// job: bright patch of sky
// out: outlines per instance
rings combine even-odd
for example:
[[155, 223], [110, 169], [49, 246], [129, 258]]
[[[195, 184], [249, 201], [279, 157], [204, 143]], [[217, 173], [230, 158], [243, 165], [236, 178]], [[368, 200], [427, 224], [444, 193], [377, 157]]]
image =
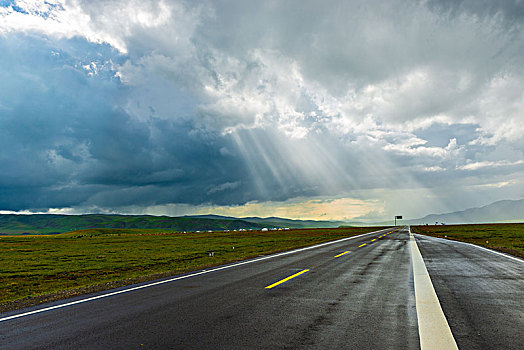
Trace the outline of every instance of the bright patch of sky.
[[285, 216], [294, 218], [380, 221], [398, 215], [415, 218], [429, 213], [459, 210], [503, 199], [524, 198], [524, 4], [520, 1], [322, 1], [153, 1], [13, 0], [0, 3], [0, 210], [9, 211], [78, 213], [87, 212], [147, 213], [176, 215], [208, 213], [241, 216]]

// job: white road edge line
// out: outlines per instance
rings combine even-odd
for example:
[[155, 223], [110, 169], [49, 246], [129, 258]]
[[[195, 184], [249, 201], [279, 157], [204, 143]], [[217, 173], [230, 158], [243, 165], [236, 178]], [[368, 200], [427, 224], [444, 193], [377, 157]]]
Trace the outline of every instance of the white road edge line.
[[423, 259], [411, 230], [409, 226], [411, 255], [414, 279], [415, 297], [420, 343], [421, 350], [425, 350], [458, 349], [454, 338], [442, 309]]
[[231, 268], [243, 265], [292, 254], [325, 246], [365, 236], [387, 230], [385, 229], [359, 235], [323, 243], [316, 245], [297, 249], [272, 255], [266, 256], [228, 265], [221, 266], [217, 268], [206, 270], [202, 270], [198, 272], [172, 278], [126, 289], [113, 292], [71, 302], [35, 310], [2, 318], [0, 318], [0, 322], [23, 317], [52, 310], [66, 307], [99, 299], [108, 297], [133, 291], [146, 288], [171, 282], [197, 276]]
[[[501, 256], [517, 261], [524, 264], [524, 260], [520, 258], [516, 257], [500, 252], [491, 249], [478, 245], [471, 243], [448, 239], [444, 239], [450, 242], [453, 242], [462, 244], [474, 247]], [[427, 237], [436, 238], [438, 237], [424, 236]]]

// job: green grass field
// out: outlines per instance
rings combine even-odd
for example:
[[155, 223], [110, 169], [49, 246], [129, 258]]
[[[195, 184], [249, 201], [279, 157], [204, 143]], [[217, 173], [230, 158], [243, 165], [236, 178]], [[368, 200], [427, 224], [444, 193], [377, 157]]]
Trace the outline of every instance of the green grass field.
[[508, 253], [524, 258], [524, 223], [509, 223], [507, 224], [475, 224], [467, 225], [411, 226], [413, 232], [432, 236], [456, 240], [475, 244]]
[[319, 243], [381, 229], [376, 227], [363, 227], [365, 228], [308, 229], [273, 231], [261, 232], [257, 231], [189, 233], [185, 234], [156, 229], [89, 229], [54, 235], [22, 236], [0, 236], [0, 311], [18, 308], [44, 302], [147, 280], [266, 254]]

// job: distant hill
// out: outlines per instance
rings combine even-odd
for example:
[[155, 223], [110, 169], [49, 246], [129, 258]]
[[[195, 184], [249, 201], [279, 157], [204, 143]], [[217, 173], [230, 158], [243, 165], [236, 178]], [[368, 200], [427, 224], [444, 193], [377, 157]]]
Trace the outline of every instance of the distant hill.
[[[103, 214], [69, 215], [40, 214], [28, 215], [4, 214], [0, 216], [0, 234], [42, 234], [61, 233], [80, 229], [101, 228], [164, 229], [174, 231], [193, 231], [253, 229], [258, 230], [264, 228], [330, 228], [342, 226], [366, 226], [371, 224], [352, 222], [332, 221], [296, 220], [274, 217], [261, 218], [257, 217], [249, 217], [239, 218], [215, 215], [204, 215], [177, 217], [141, 215], [109, 215]], [[524, 222], [524, 199], [519, 200], [505, 200], [496, 202], [486, 206], [448, 213], [440, 214], [431, 214], [419, 219], [407, 220], [400, 220], [397, 224], [435, 224], [435, 222], [448, 224], [469, 223]], [[387, 222], [379, 224], [390, 225], [393, 223]]]
[[200, 218], [228, 220], [241, 220], [262, 225], [267, 228], [276, 227], [303, 228], [335, 228], [343, 225], [347, 225], [347, 223], [342, 221], [327, 221], [305, 220], [297, 220], [274, 217], [261, 218], [259, 217], [243, 217], [239, 218], [215, 215], [198, 215], [194, 216], [187, 216], [193, 218]]
[[98, 228], [122, 228], [163, 229], [177, 231], [215, 230], [254, 229], [262, 229], [265, 225], [238, 219], [221, 219], [178, 217], [157, 216], [115, 215], [94, 214], [82, 215], [60, 215], [46, 214], [24, 215], [7, 214], [5, 215], [0, 215], [0, 234], [42, 234], [61, 233], [79, 229]]
[[449, 224], [472, 223], [487, 223], [510, 222], [524, 222], [524, 199], [519, 200], [506, 200], [498, 201], [482, 207], [472, 208], [466, 210], [441, 214], [431, 214], [419, 219], [411, 220], [403, 220], [399, 222], [402, 224], [435, 224], [435, 222]]

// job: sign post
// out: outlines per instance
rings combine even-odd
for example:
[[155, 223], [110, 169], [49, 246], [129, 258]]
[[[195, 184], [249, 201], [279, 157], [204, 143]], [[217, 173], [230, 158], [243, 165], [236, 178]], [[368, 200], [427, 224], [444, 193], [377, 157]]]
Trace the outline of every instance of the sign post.
[[402, 216], [395, 216], [395, 227], [396, 225], [396, 220], [399, 219], [399, 220], [402, 219]]

